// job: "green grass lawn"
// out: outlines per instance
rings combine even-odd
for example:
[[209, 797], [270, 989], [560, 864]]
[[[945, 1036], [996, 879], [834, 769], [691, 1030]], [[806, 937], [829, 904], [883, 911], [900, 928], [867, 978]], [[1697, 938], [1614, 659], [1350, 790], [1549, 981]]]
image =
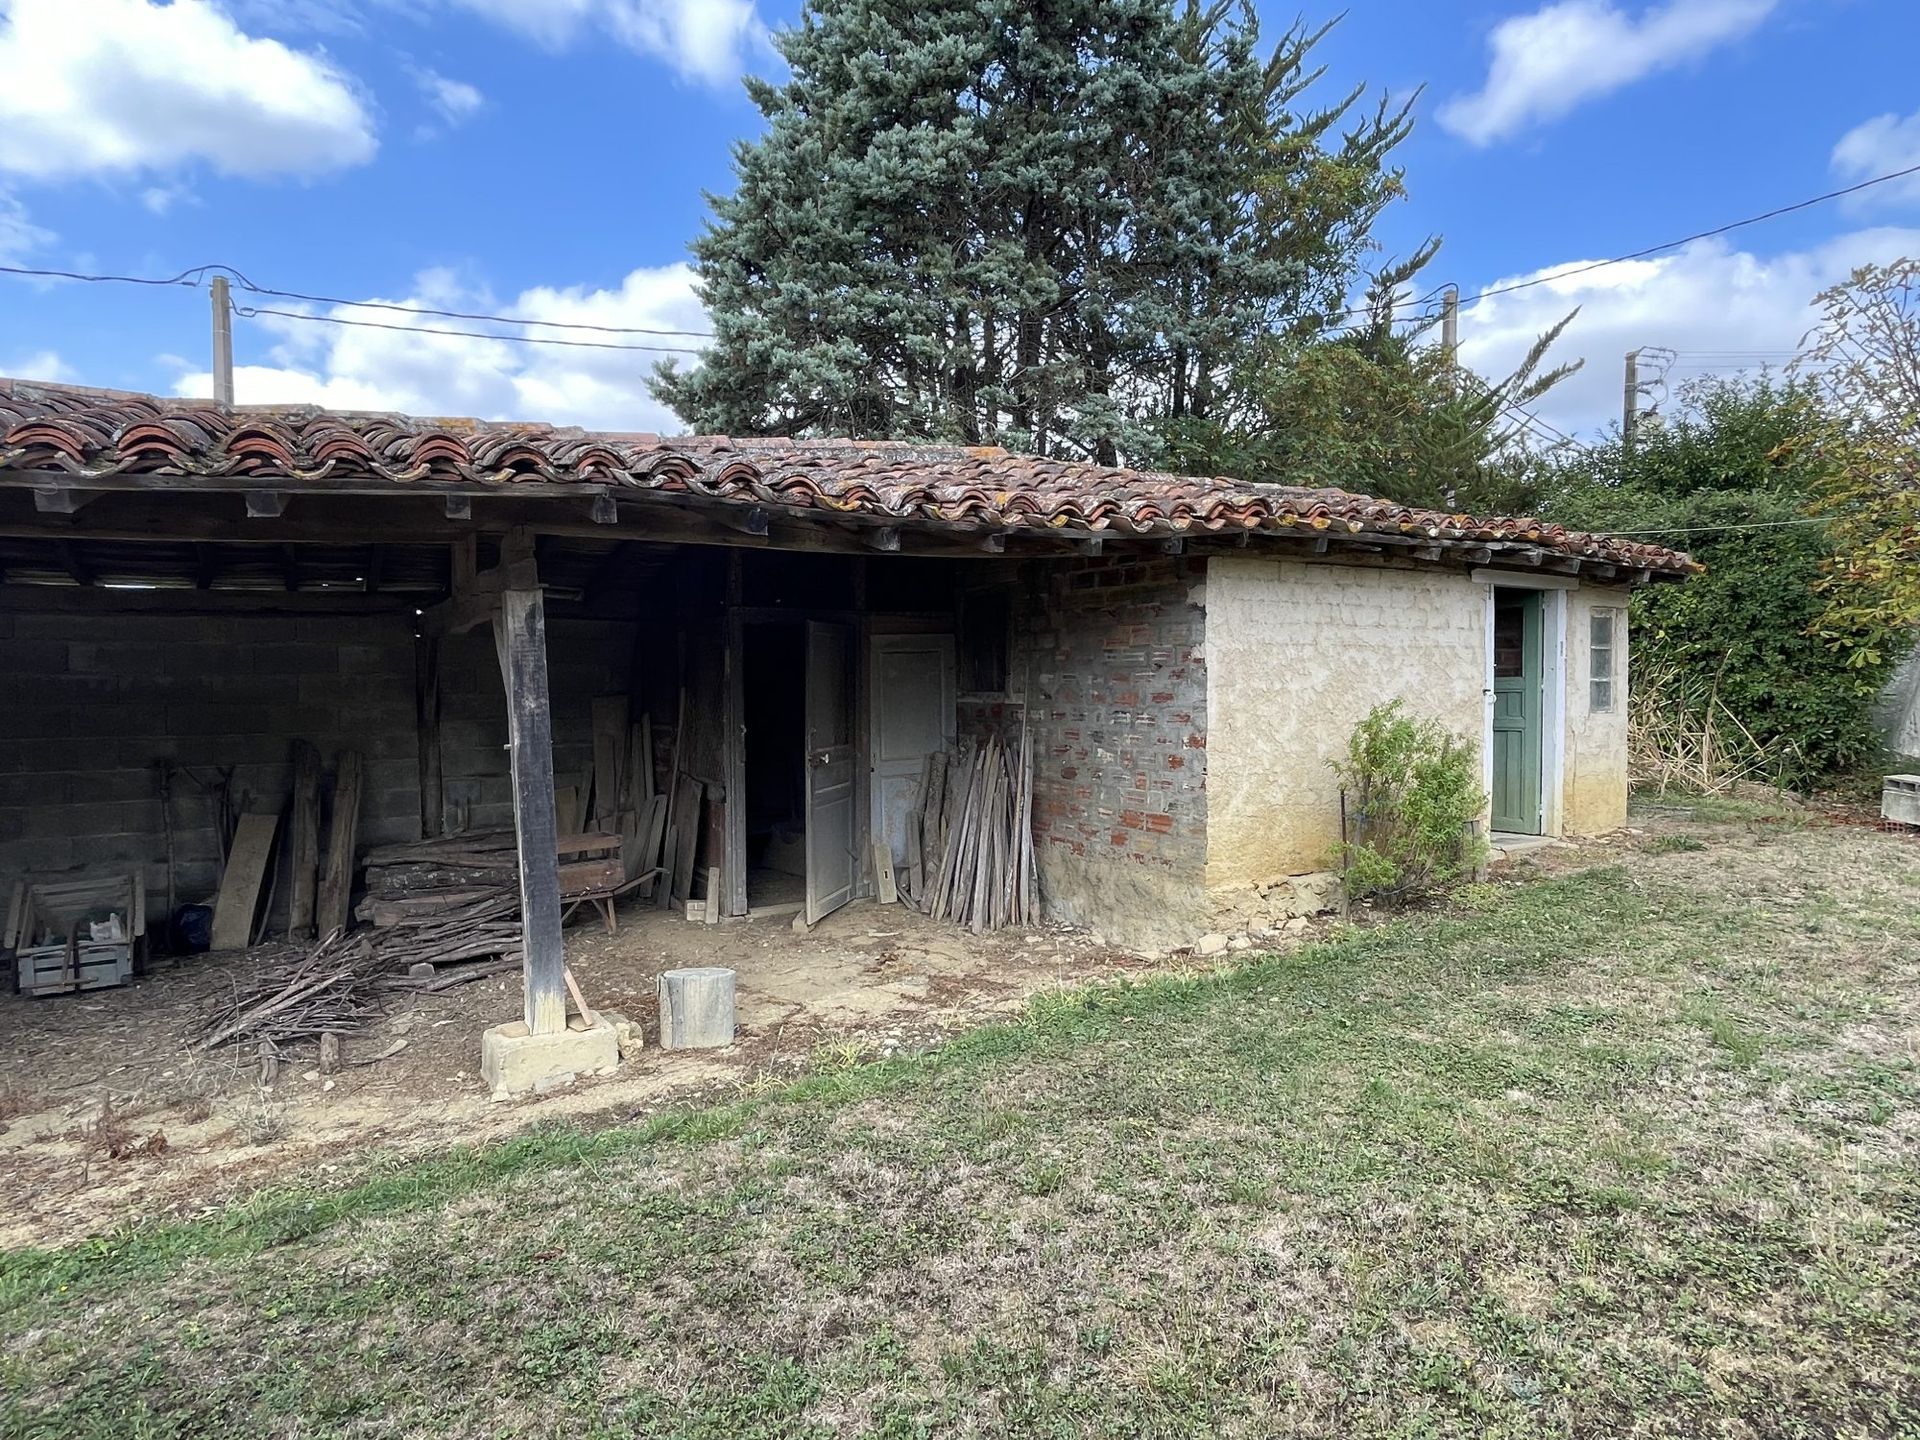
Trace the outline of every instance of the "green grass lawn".
[[1920, 1069], [1920, 847], [1864, 831], [1698, 826], [1704, 847], [1648, 846], [1611, 867], [1470, 892], [1465, 913], [1405, 922], [1224, 970], [1064, 993], [927, 1057], [827, 1067], [802, 1082], [631, 1130], [543, 1133], [504, 1147], [379, 1171], [352, 1189], [276, 1193], [200, 1222], [0, 1259], [0, 1435], [1111, 1436], [1920, 1435]]

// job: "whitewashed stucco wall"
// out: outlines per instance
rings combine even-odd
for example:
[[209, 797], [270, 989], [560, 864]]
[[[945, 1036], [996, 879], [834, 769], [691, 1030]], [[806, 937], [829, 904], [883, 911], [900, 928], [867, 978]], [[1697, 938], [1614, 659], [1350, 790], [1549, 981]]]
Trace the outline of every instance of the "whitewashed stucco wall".
[[1329, 762], [1343, 754], [1353, 726], [1375, 705], [1399, 697], [1414, 714], [1432, 717], [1479, 746], [1484, 718], [1487, 589], [1464, 574], [1233, 557], [1210, 560], [1205, 590], [1209, 733], [1207, 883], [1210, 888], [1255, 884], [1326, 868], [1339, 837], [1339, 782]]
[[[1207, 886], [1214, 888], [1262, 884], [1327, 867], [1339, 836], [1339, 783], [1330, 762], [1343, 755], [1353, 727], [1373, 706], [1398, 698], [1416, 715], [1431, 717], [1480, 748], [1485, 745], [1489, 584], [1464, 573], [1237, 558], [1211, 559], [1204, 591], [1208, 688]], [[1547, 668], [1564, 685], [1561, 719], [1559, 804], [1546, 807], [1549, 833], [1581, 836], [1608, 831], [1626, 822], [1627, 592], [1612, 587], [1564, 590], [1565, 644], [1558, 663]], [[1614, 708], [1599, 714], [1591, 709], [1590, 613], [1602, 605], [1617, 607]]]
[[[1626, 589], [1583, 586], [1567, 593], [1566, 699], [1564, 709], [1564, 770], [1559, 832], [1563, 837], [1601, 834], [1626, 824], [1628, 792], [1627, 728], [1629, 632]], [[1610, 711], [1594, 712], [1591, 703], [1592, 656], [1590, 644], [1592, 611], [1599, 606], [1615, 609], [1614, 702]]]

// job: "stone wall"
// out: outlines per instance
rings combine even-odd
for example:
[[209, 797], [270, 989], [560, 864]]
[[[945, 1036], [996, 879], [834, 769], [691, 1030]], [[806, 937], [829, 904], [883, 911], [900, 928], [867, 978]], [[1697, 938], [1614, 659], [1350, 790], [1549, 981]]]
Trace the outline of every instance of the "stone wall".
[[1343, 755], [1353, 727], [1373, 706], [1399, 697], [1413, 714], [1431, 717], [1480, 746], [1484, 723], [1487, 588], [1462, 573], [1250, 558], [1214, 558], [1208, 562], [1205, 590], [1210, 767], [1206, 877], [1209, 887], [1261, 886], [1328, 868], [1339, 837], [1339, 781], [1329, 762]]
[[[162, 918], [166, 899], [165, 843], [156, 762], [166, 758], [210, 783], [221, 767], [232, 766], [234, 792], [250, 797], [245, 808], [281, 810], [290, 792], [290, 742], [301, 737], [318, 747], [329, 786], [339, 752], [357, 748], [367, 767], [359, 836], [365, 845], [418, 837], [420, 813], [412, 617], [327, 618], [0, 614], [0, 668], [10, 692], [0, 711], [0, 904], [20, 876], [94, 867], [144, 867], [151, 919]], [[442, 738], [449, 813], [479, 827], [511, 823], [504, 700], [489, 630], [447, 641], [442, 666]], [[550, 621], [550, 668], [559, 773], [584, 774], [591, 762], [591, 697], [625, 688], [631, 653], [630, 625]], [[219, 859], [208, 794], [176, 775], [172, 800], [176, 889], [180, 904], [208, 899], [219, 885]], [[289, 886], [277, 886], [274, 923], [283, 919]]]
[[1035, 570], [1016, 613], [1010, 687], [1025, 696], [1035, 739], [1035, 838], [1043, 901], [1048, 913], [1134, 945], [1182, 943], [1203, 926], [1208, 804], [1208, 666], [1203, 645], [1205, 616], [1197, 600], [1202, 562], [1172, 558], [1096, 557]]

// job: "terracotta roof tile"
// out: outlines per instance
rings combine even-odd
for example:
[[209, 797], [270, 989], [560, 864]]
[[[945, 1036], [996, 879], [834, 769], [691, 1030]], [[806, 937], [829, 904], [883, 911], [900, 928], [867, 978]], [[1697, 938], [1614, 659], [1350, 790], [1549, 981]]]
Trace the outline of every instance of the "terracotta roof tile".
[[883, 441], [751, 439], [598, 433], [542, 425], [323, 410], [290, 406], [219, 408], [208, 402], [0, 379], [0, 468], [64, 471], [80, 478], [145, 472], [296, 483], [376, 479], [402, 486], [429, 480], [507, 486], [526, 481], [591, 484], [912, 520], [1114, 534], [1270, 531], [1296, 527], [1479, 542], [1518, 541], [1570, 556], [1673, 575], [1699, 568], [1680, 551], [1564, 529], [1532, 518], [1449, 515], [1341, 491], [1103, 467], [998, 450]]

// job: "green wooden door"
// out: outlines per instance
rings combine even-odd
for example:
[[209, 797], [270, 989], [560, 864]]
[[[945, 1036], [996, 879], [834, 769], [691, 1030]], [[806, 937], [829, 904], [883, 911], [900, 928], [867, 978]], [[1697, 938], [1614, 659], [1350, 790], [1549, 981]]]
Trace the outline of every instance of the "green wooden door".
[[1543, 709], [1542, 680], [1543, 608], [1540, 592], [1495, 589], [1493, 689], [1494, 693], [1492, 826], [1495, 831], [1536, 835], [1541, 829], [1542, 738]]

